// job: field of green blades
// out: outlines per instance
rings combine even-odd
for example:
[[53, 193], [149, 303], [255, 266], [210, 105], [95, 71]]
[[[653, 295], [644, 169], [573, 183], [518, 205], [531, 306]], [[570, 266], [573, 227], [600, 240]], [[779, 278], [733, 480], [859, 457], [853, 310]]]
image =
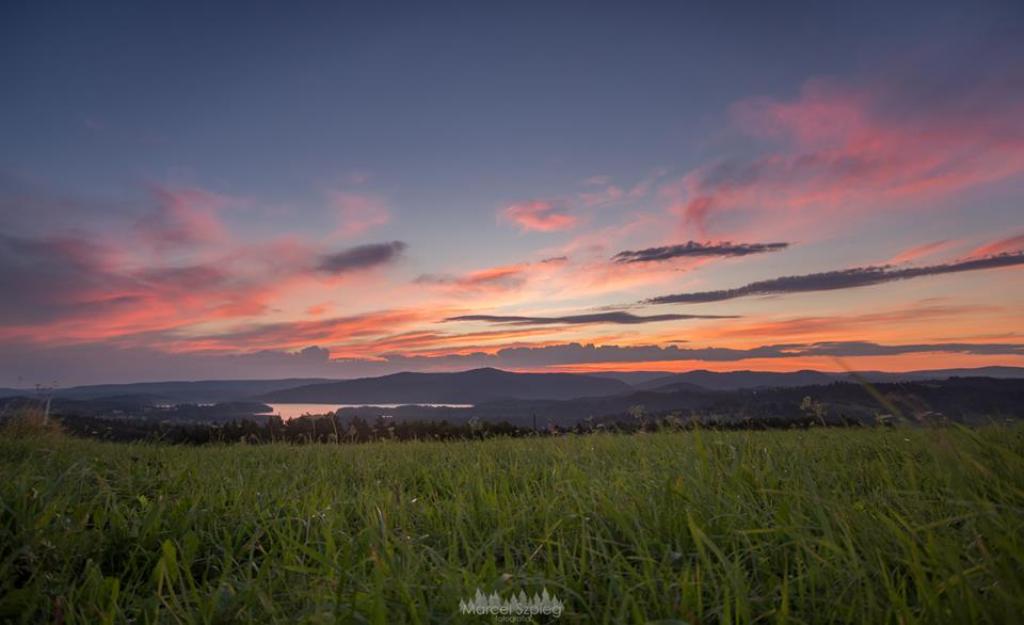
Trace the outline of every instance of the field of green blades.
[[1006, 623], [1024, 620], [1024, 428], [894, 429], [571, 436], [477, 441], [349, 445], [178, 447], [144, 444], [118, 445], [58, 436], [0, 437], [0, 623], [479, 623], [511, 618], [460, 613], [459, 603], [480, 591], [507, 597], [546, 590], [565, 605], [561, 616], [533, 616], [537, 622], [580, 623]]

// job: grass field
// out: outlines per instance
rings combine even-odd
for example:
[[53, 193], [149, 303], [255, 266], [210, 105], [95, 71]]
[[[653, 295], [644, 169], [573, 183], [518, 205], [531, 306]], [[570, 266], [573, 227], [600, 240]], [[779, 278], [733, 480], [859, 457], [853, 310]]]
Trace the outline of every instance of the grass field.
[[0, 621], [35, 623], [489, 622], [496, 618], [459, 614], [458, 604], [479, 589], [507, 594], [548, 590], [566, 604], [559, 623], [732, 622], [811, 623], [1020, 622], [1024, 617], [1024, 429], [995, 427], [972, 431], [953, 429], [828, 430], [587, 436], [446, 443], [376, 443], [368, 445], [183, 447], [109, 444], [54, 436], [0, 439]]

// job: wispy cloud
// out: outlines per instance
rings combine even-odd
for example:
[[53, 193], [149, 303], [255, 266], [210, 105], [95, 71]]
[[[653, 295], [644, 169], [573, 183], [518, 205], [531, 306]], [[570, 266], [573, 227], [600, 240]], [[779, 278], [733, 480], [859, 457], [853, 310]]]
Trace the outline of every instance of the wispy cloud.
[[620, 201], [628, 196], [628, 192], [618, 186], [609, 184], [599, 189], [582, 192], [577, 195], [579, 201], [583, 206], [592, 208], [615, 203]]
[[709, 339], [762, 337], [771, 340], [787, 339], [797, 337], [802, 341], [810, 341], [816, 336], [823, 340], [837, 336], [864, 336], [868, 334], [877, 334], [881, 328], [889, 335], [905, 336], [910, 329], [926, 326], [935, 327], [937, 321], [943, 327], [951, 327], [957, 319], [969, 319], [978, 314], [990, 315], [1008, 312], [999, 307], [975, 303], [962, 305], [943, 305], [925, 300], [914, 302], [908, 306], [882, 311], [874, 309], [869, 313], [791, 317], [780, 319], [756, 318], [735, 323], [724, 323], [701, 334], [702, 338]]
[[570, 214], [561, 203], [553, 200], [530, 200], [509, 205], [502, 210], [500, 214], [502, 218], [515, 224], [525, 231], [534, 231], [547, 232], [565, 230], [575, 227], [579, 222], [578, 218]]
[[419, 276], [414, 280], [415, 284], [448, 286], [463, 291], [490, 290], [513, 290], [523, 285], [527, 281], [530, 263], [517, 263], [472, 271], [461, 275], [439, 274], [424, 274]]
[[387, 203], [381, 196], [365, 193], [358, 193], [347, 191], [335, 191], [330, 194], [331, 205], [337, 210], [339, 219], [339, 234], [344, 237], [352, 237], [360, 235], [373, 228], [390, 222], [391, 216]]
[[690, 241], [684, 244], [648, 248], [634, 251], [628, 250], [617, 253], [612, 259], [616, 262], [627, 263], [662, 261], [683, 257], [687, 258], [744, 256], [782, 250], [788, 247], [789, 243], [782, 242], [762, 243], [700, 242]]
[[377, 337], [393, 333], [410, 325], [431, 318], [435, 313], [422, 310], [383, 310], [348, 316], [270, 323], [254, 323], [222, 332], [202, 334], [177, 342], [191, 351], [220, 351], [229, 352], [238, 351], [239, 345], [243, 345], [248, 352], [257, 349], [270, 349], [291, 350], [312, 344], [329, 345], [360, 338]]
[[222, 242], [227, 238], [227, 230], [218, 214], [225, 208], [240, 203], [239, 199], [197, 188], [172, 188], [152, 184], [151, 189], [157, 201], [156, 210], [138, 221], [135, 229], [143, 239], [159, 250], [163, 250]]
[[789, 276], [754, 282], [738, 288], [667, 295], [648, 299], [645, 303], [655, 304], [716, 302], [744, 297], [848, 289], [922, 277], [1013, 266], [1024, 265], [1024, 251], [988, 257], [920, 267], [896, 268], [885, 266], [870, 266], [795, 276]]
[[1024, 251], [1024, 233], [989, 243], [981, 246], [971, 251], [968, 255], [969, 258], [983, 257], [998, 254]]
[[596, 313], [548, 317], [526, 316], [484, 315], [465, 315], [446, 318], [444, 321], [477, 321], [491, 323], [513, 325], [552, 325], [565, 324], [569, 325], [606, 324], [621, 324], [628, 325], [698, 319], [718, 319], [737, 318], [736, 316], [722, 315], [663, 314], [659, 315], [640, 316], [625, 312], [605, 312]]
[[953, 245], [956, 241], [946, 240], [941, 240], [917, 245], [901, 251], [887, 261], [887, 265], [899, 265], [932, 255], [942, 250], [947, 249]]

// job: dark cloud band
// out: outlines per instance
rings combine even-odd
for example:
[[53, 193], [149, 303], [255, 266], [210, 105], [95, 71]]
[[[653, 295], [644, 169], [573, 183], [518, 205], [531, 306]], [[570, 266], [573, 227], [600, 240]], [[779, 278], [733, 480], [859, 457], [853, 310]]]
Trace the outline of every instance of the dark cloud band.
[[388, 263], [398, 258], [407, 247], [406, 243], [398, 240], [386, 243], [370, 244], [349, 248], [336, 253], [322, 256], [317, 267], [319, 271], [336, 275], [368, 268]]
[[897, 269], [887, 266], [873, 266], [794, 276], [781, 277], [752, 283], [733, 289], [676, 294], [657, 297], [647, 300], [648, 304], [699, 303], [716, 302], [751, 296], [838, 290], [861, 287], [928, 276], [1024, 265], [1024, 251], [1020, 251], [982, 258], [965, 260], [935, 265]]
[[733, 257], [777, 251], [787, 248], [790, 244], [784, 242], [762, 243], [733, 243], [729, 242], [709, 243], [690, 241], [684, 244], [669, 246], [648, 248], [634, 251], [630, 250], [623, 251], [613, 256], [612, 260], [619, 263], [654, 262], [664, 261], [682, 257]]
[[478, 353], [431, 356], [408, 356], [397, 354], [386, 354], [387, 363], [397, 370], [413, 370], [427, 366], [461, 368], [483, 366], [506, 367], [540, 367], [597, 363], [656, 362], [673, 361], [738, 362], [753, 359], [782, 359], [805, 357], [845, 357], [923, 353], [946, 353], [1024, 356], [1024, 344], [1004, 343], [944, 343], [889, 345], [866, 342], [821, 342], [810, 343], [767, 345], [748, 348], [698, 347], [646, 345], [630, 346], [571, 343], [538, 347], [512, 347], [499, 350], [495, 354]]
[[500, 324], [515, 325], [595, 324], [604, 323], [629, 325], [659, 322], [698, 319], [715, 319], [738, 318], [730, 315], [708, 315], [666, 314], [646, 316], [639, 316], [624, 312], [607, 312], [601, 313], [548, 317], [485, 315], [467, 315], [448, 318], [444, 321], [476, 321]]

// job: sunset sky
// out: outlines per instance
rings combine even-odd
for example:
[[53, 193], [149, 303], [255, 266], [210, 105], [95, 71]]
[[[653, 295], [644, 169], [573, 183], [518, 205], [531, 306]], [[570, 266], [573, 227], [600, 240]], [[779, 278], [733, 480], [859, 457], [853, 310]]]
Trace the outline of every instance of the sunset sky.
[[575, 3], [563, 2], [359, 3], [114, 3], [14, 1], [0, 11], [0, 386], [182, 379], [375, 375], [405, 370], [459, 370], [483, 366], [540, 371], [739, 369], [898, 370], [1024, 364], [1024, 3]]

